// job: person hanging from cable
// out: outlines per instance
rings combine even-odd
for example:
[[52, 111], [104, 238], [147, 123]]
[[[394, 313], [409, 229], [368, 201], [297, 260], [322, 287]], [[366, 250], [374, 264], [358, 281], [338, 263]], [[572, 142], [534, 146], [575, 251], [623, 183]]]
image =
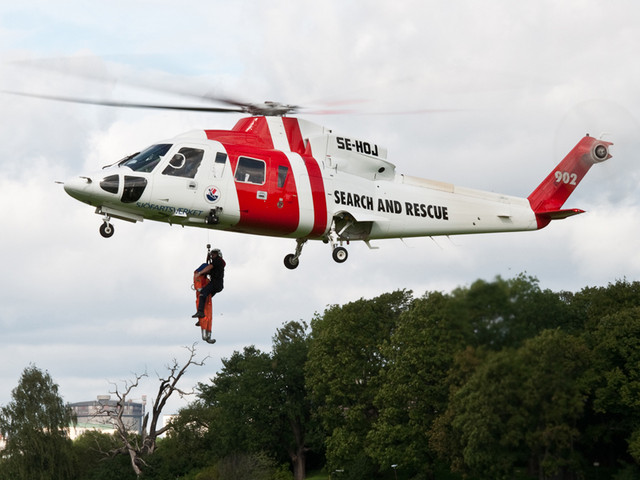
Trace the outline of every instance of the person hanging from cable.
[[191, 318], [199, 318], [195, 325], [201, 327], [203, 340], [213, 344], [216, 340], [211, 338], [212, 318], [212, 297], [224, 289], [224, 271], [226, 264], [219, 249], [212, 249], [207, 256], [207, 263], [200, 266], [194, 273], [194, 287], [197, 292], [197, 311]]

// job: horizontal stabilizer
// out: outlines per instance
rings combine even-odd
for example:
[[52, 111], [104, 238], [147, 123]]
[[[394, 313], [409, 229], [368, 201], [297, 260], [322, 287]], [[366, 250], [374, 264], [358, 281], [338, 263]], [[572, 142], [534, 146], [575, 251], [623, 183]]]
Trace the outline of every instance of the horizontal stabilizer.
[[586, 212], [580, 209], [575, 208], [573, 209], [567, 209], [548, 211], [536, 212], [536, 216], [544, 219], [553, 220], [557, 220], [566, 218]]

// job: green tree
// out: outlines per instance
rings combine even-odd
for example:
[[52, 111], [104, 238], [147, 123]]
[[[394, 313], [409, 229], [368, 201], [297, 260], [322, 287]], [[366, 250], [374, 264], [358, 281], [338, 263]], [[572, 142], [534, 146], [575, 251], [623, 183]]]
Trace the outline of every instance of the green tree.
[[340, 306], [328, 307], [322, 316], [317, 316], [313, 319], [308, 361], [306, 365], [307, 383], [319, 419], [326, 434], [326, 452], [329, 470], [344, 469], [343, 477], [362, 478], [372, 474], [377, 468], [365, 448], [367, 435], [378, 415], [375, 397], [381, 385], [380, 371], [387, 361], [383, 355], [383, 345], [388, 342], [400, 316], [408, 307], [412, 299], [411, 292], [397, 291], [368, 300], [363, 299]]
[[236, 352], [228, 359], [223, 359], [223, 368], [210, 385], [199, 385], [201, 404], [210, 408], [213, 413], [209, 427], [215, 434], [216, 453], [221, 456], [245, 453], [255, 454], [263, 452], [280, 462], [291, 462], [296, 480], [301, 480], [305, 478], [307, 446], [306, 437], [310, 422], [310, 405], [305, 388], [304, 365], [307, 359], [308, 350], [307, 325], [303, 322], [294, 322], [285, 323], [273, 336], [273, 349], [271, 354], [261, 352], [254, 347], [246, 347], [242, 353]]
[[170, 422], [171, 427], [167, 432], [166, 437], [158, 440], [155, 454], [147, 459], [149, 468], [147, 473], [155, 480], [172, 480], [214, 465], [219, 459], [219, 452], [216, 451], [217, 433], [214, 428], [215, 418], [219, 411], [206, 405], [200, 400], [196, 400], [181, 410]]
[[596, 328], [601, 320], [611, 314], [624, 310], [636, 307], [640, 307], [640, 282], [628, 282], [625, 280], [619, 280], [604, 287], [587, 287], [583, 289], [578, 293], [569, 296], [570, 304], [576, 316], [582, 319], [582, 330], [589, 331]]
[[474, 335], [474, 346], [483, 346], [496, 350], [506, 347], [517, 347], [525, 340], [533, 337], [545, 329], [561, 328], [573, 332], [575, 320], [562, 297], [552, 291], [540, 289], [538, 279], [521, 274], [514, 278], [505, 280], [498, 276], [491, 282], [477, 280], [468, 288], [457, 288], [451, 294], [456, 304], [450, 311], [461, 318], [459, 322], [466, 323]]
[[198, 384], [199, 397], [207, 407], [214, 409], [210, 428], [215, 431], [214, 448], [220, 457], [238, 453], [266, 452], [273, 456], [277, 456], [279, 433], [274, 426], [279, 425], [279, 399], [278, 384], [275, 378], [271, 356], [257, 349], [253, 346], [244, 347], [243, 353], [235, 351], [230, 358], [222, 360], [223, 367], [216, 377], [212, 379], [211, 384]]
[[425, 294], [422, 298], [414, 301], [408, 311], [402, 314], [389, 342], [383, 348], [382, 354], [386, 361], [381, 373], [381, 386], [375, 400], [380, 412], [373, 429], [368, 435], [368, 451], [382, 469], [390, 469], [391, 464], [400, 464], [405, 472], [418, 472], [429, 473], [436, 467], [433, 453], [429, 446], [429, 432], [437, 415], [446, 409], [451, 386], [467, 380], [448, 376], [454, 364], [454, 359], [467, 345], [498, 350], [508, 346], [518, 347], [527, 339], [535, 336], [546, 327], [562, 325], [570, 329], [571, 322], [565, 302], [555, 293], [540, 289], [536, 278], [520, 275], [513, 279], [504, 280], [498, 276], [493, 282], [478, 280], [470, 286], [456, 289], [450, 294], [435, 292]]
[[381, 386], [374, 399], [380, 413], [367, 437], [367, 451], [376, 461], [381, 470], [390, 470], [392, 464], [400, 465], [405, 473], [428, 473], [434, 470], [434, 455], [429, 447], [428, 433], [437, 414], [446, 408], [449, 390], [446, 380], [447, 374], [453, 363], [455, 353], [464, 348], [472, 335], [469, 327], [455, 311], [455, 301], [451, 296], [433, 291], [414, 301], [409, 309], [401, 315], [389, 342], [383, 345], [382, 354], [387, 361], [381, 371]]
[[74, 478], [75, 473], [71, 442], [68, 436], [68, 429], [75, 420], [70, 407], [64, 403], [58, 391], [58, 387], [49, 374], [40, 370], [35, 365], [31, 365], [23, 371], [17, 387], [13, 390], [11, 402], [0, 409], [0, 432], [6, 439], [6, 447], [2, 452], [1, 474], [3, 478], [10, 479], [38, 480]]
[[508, 349], [489, 353], [468, 380], [452, 394], [447, 410], [434, 427], [434, 436], [441, 441], [434, 443], [440, 454], [447, 458], [456, 469], [485, 478], [506, 478], [512, 476], [518, 467], [528, 467], [530, 474], [538, 474], [539, 478], [575, 478], [583, 463], [576, 444], [581, 435], [577, 425], [583, 414], [589, 386], [587, 381], [591, 355], [584, 341], [559, 330], [546, 330], [536, 337], [528, 340], [518, 349]]
[[588, 425], [593, 444], [592, 457], [604, 464], [614, 465], [620, 461], [634, 462], [636, 466], [640, 465], [640, 307], [626, 308], [623, 304], [622, 308], [600, 318], [595, 328], [585, 331], [585, 335], [594, 352], [593, 393], [592, 403], [593, 414]]
[[277, 332], [273, 339], [273, 348], [272, 357], [275, 380], [279, 386], [278, 391], [280, 395], [280, 429], [282, 437], [279, 443], [285, 447], [292, 465], [295, 480], [304, 480], [306, 471], [307, 432], [310, 427], [310, 416], [311, 408], [306, 389], [304, 368], [308, 355], [309, 344], [306, 323], [293, 321], [285, 324]]
[[77, 467], [76, 480], [134, 480], [136, 476], [131, 467], [127, 457], [121, 455], [115, 456], [108, 456], [108, 452], [118, 448], [119, 441], [113, 434], [109, 434], [94, 430], [88, 430], [73, 441], [73, 449], [77, 462]]

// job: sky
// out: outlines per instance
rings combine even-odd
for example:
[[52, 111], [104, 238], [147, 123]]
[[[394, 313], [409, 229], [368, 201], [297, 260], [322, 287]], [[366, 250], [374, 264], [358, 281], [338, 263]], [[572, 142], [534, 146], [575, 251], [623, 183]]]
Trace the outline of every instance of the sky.
[[[291, 1], [143, 0], [100, 2], [26, 0], [0, 3], [0, 90], [147, 102], [156, 101], [185, 103], [185, 97], [160, 93], [160, 88], [231, 97], [252, 102], [271, 100], [316, 108], [343, 108], [343, 114], [299, 115], [348, 136], [385, 146], [398, 172], [525, 198], [586, 133], [614, 142], [610, 161], [594, 166], [565, 206], [588, 211], [535, 232], [376, 241], [374, 251], [361, 242], [351, 243], [347, 263], [336, 265], [326, 244], [311, 241], [305, 246], [299, 268], [291, 272], [283, 266], [283, 257], [295, 249], [295, 241], [158, 224], [114, 221], [116, 235], [106, 240], [97, 233], [102, 219], [88, 206], [71, 199], [57, 183], [97, 169], [156, 142], [193, 129], [230, 129], [242, 115], [116, 109], [32, 99], [0, 93], [0, 229], [0, 405], [7, 404], [23, 370], [32, 363], [51, 374], [66, 402], [84, 401], [120, 389], [137, 374], [149, 374], [131, 398], [153, 397], [173, 358], [183, 364], [193, 343], [205, 366], [191, 368], [180, 385], [186, 390], [215, 376], [223, 359], [250, 344], [269, 352], [277, 329], [290, 320], [310, 321], [327, 307], [404, 288], [416, 295], [468, 286], [478, 279], [511, 278], [521, 273], [536, 277], [544, 289], [574, 291], [639, 278], [640, 148], [640, 4], [633, 0], [512, 2], [508, 0], [462, 1]], [[214, 346], [203, 343], [190, 315], [196, 310], [191, 273], [205, 258], [207, 242], [221, 249], [227, 264], [224, 291], [214, 298]], [[173, 413], [195, 397], [173, 398], [164, 413]]]

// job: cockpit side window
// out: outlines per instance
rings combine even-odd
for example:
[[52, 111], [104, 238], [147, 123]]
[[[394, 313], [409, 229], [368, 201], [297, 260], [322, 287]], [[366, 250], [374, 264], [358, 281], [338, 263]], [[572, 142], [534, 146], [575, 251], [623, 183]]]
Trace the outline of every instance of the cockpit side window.
[[236, 169], [235, 176], [236, 181], [247, 183], [260, 184], [260, 185], [265, 183], [265, 173], [266, 165], [264, 161], [254, 159], [246, 157], [239, 157]]
[[213, 169], [213, 173], [214, 177], [222, 177], [224, 173], [227, 160], [227, 154], [223, 152], [217, 152], [215, 158]]
[[218, 152], [216, 153], [215, 162], [217, 164], [225, 164], [227, 160], [227, 154], [222, 152]]
[[136, 172], [147, 173], [152, 171], [171, 147], [171, 144], [158, 144], [147, 148], [141, 152], [130, 157], [123, 159], [118, 165], [122, 167], [125, 166]]
[[163, 175], [177, 176], [187, 178], [194, 178], [203, 159], [204, 154], [204, 150], [190, 147], [182, 147], [171, 159], [169, 163], [162, 172]]

